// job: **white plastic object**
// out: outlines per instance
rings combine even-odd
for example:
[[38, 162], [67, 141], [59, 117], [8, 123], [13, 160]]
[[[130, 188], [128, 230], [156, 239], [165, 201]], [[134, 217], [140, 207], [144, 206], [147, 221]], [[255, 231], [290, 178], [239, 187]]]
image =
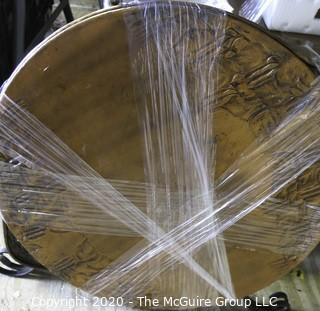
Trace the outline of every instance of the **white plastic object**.
[[229, 4], [227, 0], [196, 0], [192, 2], [194, 2], [211, 6], [224, 10], [228, 12], [233, 12], [233, 7]]
[[[187, 1], [203, 4], [215, 7], [232, 13], [233, 11], [233, 7], [229, 4], [227, 0], [189, 0]], [[114, 6], [111, 2], [111, 0], [104, 0], [104, 8], [111, 8]]]
[[311, 34], [320, 35], [320, 0], [273, 0], [271, 4], [264, 13], [263, 16], [265, 22], [268, 28], [272, 30]]

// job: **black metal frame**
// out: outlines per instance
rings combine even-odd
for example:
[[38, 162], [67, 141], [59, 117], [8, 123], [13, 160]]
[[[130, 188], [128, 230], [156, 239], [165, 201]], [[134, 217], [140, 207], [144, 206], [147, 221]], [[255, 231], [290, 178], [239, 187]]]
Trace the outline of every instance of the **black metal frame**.
[[14, 49], [13, 47], [15, 64], [16, 66], [24, 56], [35, 46], [42, 41], [45, 35], [52, 26], [53, 23], [63, 10], [67, 23], [73, 21], [74, 19], [70, 5], [69, 0], [60, 0], [58, 7], [54, 10], [46, 23], [28, 46], [25, 46], [25, 32], [26, 10], [26, 0], [14, 0], [14, 18], [15, 22], [14, 33]]
[[98, 0], [99, 6], [101, 9], [104, 8], [104, 1], [102, 0]]

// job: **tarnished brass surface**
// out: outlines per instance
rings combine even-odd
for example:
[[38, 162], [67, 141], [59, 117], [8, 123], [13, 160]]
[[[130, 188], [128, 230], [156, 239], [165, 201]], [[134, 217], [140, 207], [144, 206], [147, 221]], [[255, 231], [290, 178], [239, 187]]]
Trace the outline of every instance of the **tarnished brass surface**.
[[[15, 75], [8, 88], [9, 97], [25, 106], [95, 169], [107, 178], [143, 181], [143, 151], [130, 72], [126, 28], [123, 19], [123, 13], [130, 14], [136, 9], [128, 8], [95, 14], [65, 29], [43, 46]], [[218, 91], [219, 105], [214, 113], [216, 127], [217, 155], [216, 174], [220, 175], [258, 135], [265, 134], [282, 120], [289, 111], [292, 101], [305, 92], [315, 77], [311, 70], [288, 49], [259, 29], [232, 16], [228, 16]], [[10, 226], [10, 228], [28, 251], [41, 263], [58, 276], [79, 287], [140, 240], [135, 238], [109, 237], [51, 230], [34, 222], [23, 226]], [[266, 286], [286, 273], [303, 260], [307, 253], [300, 257], [273, 253], [267, 250], [238, 247], [228, 244], [228, 254], [234, 285], [239, 296], [246, 295]], [[302, 200], [316, 203], [320, 201], [320, 196], [317, 191], [307, 197], [306, 189], [317, 189], [320, 165], [316, 164], [280, 194], [283, 199]], [[297, 243], [303, 243], [303, 237], [298, 237]], [[302, 213], [297, 206], [297, 214]]]

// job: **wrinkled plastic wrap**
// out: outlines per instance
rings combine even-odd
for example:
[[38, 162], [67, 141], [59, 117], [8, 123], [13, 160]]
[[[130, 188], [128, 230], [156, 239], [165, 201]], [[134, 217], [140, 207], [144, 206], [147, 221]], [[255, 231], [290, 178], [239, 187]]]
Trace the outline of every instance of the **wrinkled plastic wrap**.
[[[5, 159], [0, 165], [0, 195], [2, 217], [18, 225], [23, 225], [32, 217], [44, 225], [54, 229], [114, 236], [142, 237], [138, 243], [87, 282], [83, 289], [93, 294], [125, 297], [128, 301], [146, 293], [157, 296], [182, 296], [212, 298], [222, 295], [228, 298], [235, 297], [226, 251], [225, 243], [231, 243], [237, 247], [266, 249], [281, 254], [300, 255], [316, 243], [319, 232], [319, 207], [312, 204], [284, 201], [274, 196], [320, 159], [320, 134], [319, 113], [320, 83], [316, 80], [306, 95], [297, 100], [279, 126], [271, 129], [268, 136], [256, 139], [221, 177], [214, 181], [216, 157], [213, 110], [219, 104], [216, 89], [222, 45], [225, 39], [225, 12], [216, 10], [207, 11], [205, 7], [191, 3], [148, 1], [134, 4], [138, 7], [135, 13], [124, 17], [127, 28], [132, 70], [134, 76], [141, 134], [143, 138], [145, 182], [105, 179], [87, 164], [58, 137], [24, 108], [6, 96], [6, 88], [1, 92], [0, 131], [0, 150]], [[252, 20], [256, 20], [266, 5], [261, 2], [255, 7], [251, 1], [243, 10]], [[303, 215], [298, 215], [297, 203], [302, 205]], [[250, 212], [254, 216], [245, 219]], [[262, 219], [258, 213], [265, 213]]]
[[246, 0], [248, 1], [244, 1], [240, 9], [239, 14], [241, 16], [249, 20], [254, 22], [258, 22], [261, 18], [263, 14], [271, 4], [273, 0]]

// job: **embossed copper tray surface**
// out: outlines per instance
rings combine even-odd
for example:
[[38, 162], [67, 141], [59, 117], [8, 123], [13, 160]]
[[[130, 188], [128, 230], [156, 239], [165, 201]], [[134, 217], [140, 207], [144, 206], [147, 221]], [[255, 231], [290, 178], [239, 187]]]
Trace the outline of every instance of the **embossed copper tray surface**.
[[[106, 178], [144, 181], [143, 167], [142, 140], [139, 128], [131, 78], [126, 29], [122, 15], [134, 13], [137, 7], [99, 12], [72, 24], [50, 38], [11, 78], [7, 90], [9, 97], [22, 104], [54, 132], [86, 161]], [[258, 135], [265, 134], [282, 120], [287, 113], [293, 100], [305, 92], [315, 77], [314, 73], [288, 49], [258, 28], [233, 16], [227, 16], [226, 35], [222, 58], [220, 79], [218, 84], [219, 104], [214, 113], [216, 128], [217, 153], [216, 175], [220, 175]], [[27, 250], [42, 264], [56, 275], [79, 287], [133, 246], [140, 239], [57, 231], [43, 227], [36, 222], [23, 226], [9, 225], [12, 231]], [[306, 257], [308, 252], [300, 256], [293, 256], [256, 248], [240, 247], [228, 242], [227, 250], [234, 285], [238, 296], [244, 296], [266, 286], [288, 272]], [[318, 162], [302, 176], [281, 192], [280, 196], [285, 199], [318, 203], [320, 196], [317, 191], [307, 197], [305, 189], [316, 189], [318, 182], [317, 178], [320, 167]], [[297, 237], [297, 243], [304, 243], [303, 237]], [[213, 8], [203, 8], [211, 12]], [[259, 217], [265, 216], [260, 212]]]

